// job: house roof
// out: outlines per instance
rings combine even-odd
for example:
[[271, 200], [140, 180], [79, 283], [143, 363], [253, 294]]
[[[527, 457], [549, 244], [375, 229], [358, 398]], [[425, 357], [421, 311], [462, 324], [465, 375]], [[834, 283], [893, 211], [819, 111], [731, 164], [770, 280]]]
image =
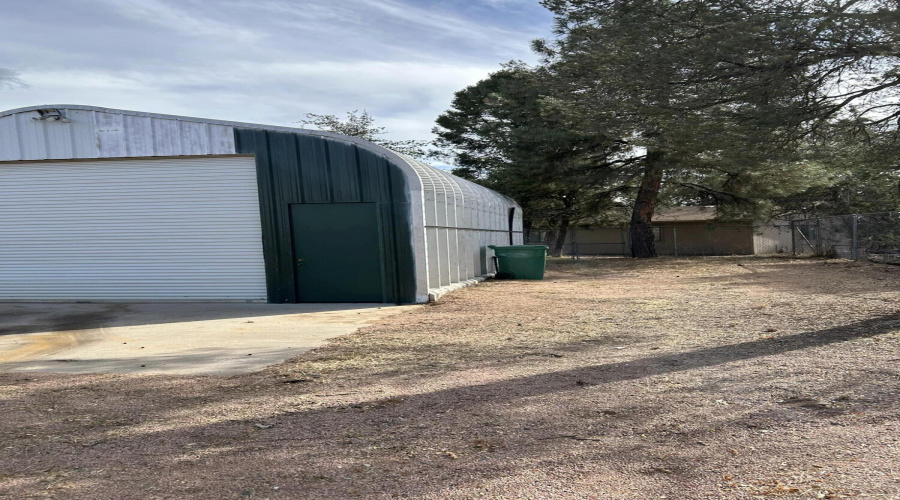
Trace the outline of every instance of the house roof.
[[689, 206], [687, 207], [676, 207], [663, 209], [659, 209], [653, 218], [653, 222], [682, 222], [705, 221], [715, 220], [717, 213], [716, 206]]

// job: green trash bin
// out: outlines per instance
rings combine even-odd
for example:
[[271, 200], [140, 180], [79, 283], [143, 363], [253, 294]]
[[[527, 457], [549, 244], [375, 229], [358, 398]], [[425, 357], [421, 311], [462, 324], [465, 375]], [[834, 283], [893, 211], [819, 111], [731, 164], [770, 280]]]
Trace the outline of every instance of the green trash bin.
[[543, 280], [544, 275], [547, 251], [547, 247], [543, 245], [526, 245], [498, 246], [491, 245], [487, 247], [493, 250], [496, 258], [498, 274], [502, 273], [513, 279]]

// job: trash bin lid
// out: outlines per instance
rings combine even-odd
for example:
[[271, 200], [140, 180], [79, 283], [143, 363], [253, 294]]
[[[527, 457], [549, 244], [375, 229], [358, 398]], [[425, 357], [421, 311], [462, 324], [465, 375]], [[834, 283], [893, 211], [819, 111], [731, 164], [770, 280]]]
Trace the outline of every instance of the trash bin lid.
[[493, 249], [542, 249], [546, 250], [549, 248], [545, 245], [506, 245], [502, 246], [496, 245], [488, 245], [488, 248]]

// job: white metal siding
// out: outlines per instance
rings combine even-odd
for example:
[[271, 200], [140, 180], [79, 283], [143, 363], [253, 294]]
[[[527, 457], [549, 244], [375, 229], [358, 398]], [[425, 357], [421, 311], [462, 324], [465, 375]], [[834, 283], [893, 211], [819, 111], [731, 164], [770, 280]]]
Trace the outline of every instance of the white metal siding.
[[[235, 153], [234, 128], [238, 127], [325, 137], [354, 144], [383, 156], [402, 170], [409, 190], [411, 221], [410, 229], [416, 269], [416, 301], [425, 302], [431, 292], [492, 272], [490, 261], [492, 253], [486, 246], [508, 244], [508, 210], [516, 207], [514, 242], [522, 243], [522, 212], [514, 201], [488, 189], [425, 165], [363, 140], [323, 131], [111, 109], [100, 107], [62, 104], [37, 106], [0, 112], [0, 161], [47, 160], [204, 155], [230, 155]], [[38, 110], [55, 109], [65, 115], [65, 120], [42, 119]]]
[[255, 163], [252, 157], [213, 157], [197, 159], [122, 160], [0, 164], [0, 300], [58, 300], [223, 299], [265, 300], [266, 293]]
[[759, 226], [755, 227], [753, 236], [754, 242], [754, 254], [759, 255], [766, 255], [780, 253], [787, 253], [791, 252], [792, 242], [792, 230], [789, 224], [782, 223], [778, 225], [774, 225]]
[[429, 293], [494, 272], [490, 261], [493, 254], [488, 245], [509, 245], [509, 208], [515, 208], [513, 227], [513, 239], [515, 244], [523, 244], [521, 208], [512, 200], [492, 190], [434, 168], [405, 156], [405, 161], [413, 168], [421, 183], [423, 195], [425, 244], [416, 249], [417, 253], [424, 251]]
[[152, 116], [114, 110], [63, 108], [68, 121], [36, 120], [39, 115], [37, 111], [28, 111], [0, 116], [0, 161], [89, 158], [106, 158], [235, 154], [233, 126], [207, 123], [157, 115]]

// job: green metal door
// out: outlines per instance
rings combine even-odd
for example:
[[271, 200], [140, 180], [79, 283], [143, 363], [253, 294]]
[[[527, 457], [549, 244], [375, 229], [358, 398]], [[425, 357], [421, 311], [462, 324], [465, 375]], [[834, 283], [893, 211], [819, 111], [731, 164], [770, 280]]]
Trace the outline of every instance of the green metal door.
[[328, 203], [324, 204], [291, 204], [292, 237], [298, 302], [384, 302], [383, 289], [382, 260], [379, 241], [377, 213], [375, 203]]

